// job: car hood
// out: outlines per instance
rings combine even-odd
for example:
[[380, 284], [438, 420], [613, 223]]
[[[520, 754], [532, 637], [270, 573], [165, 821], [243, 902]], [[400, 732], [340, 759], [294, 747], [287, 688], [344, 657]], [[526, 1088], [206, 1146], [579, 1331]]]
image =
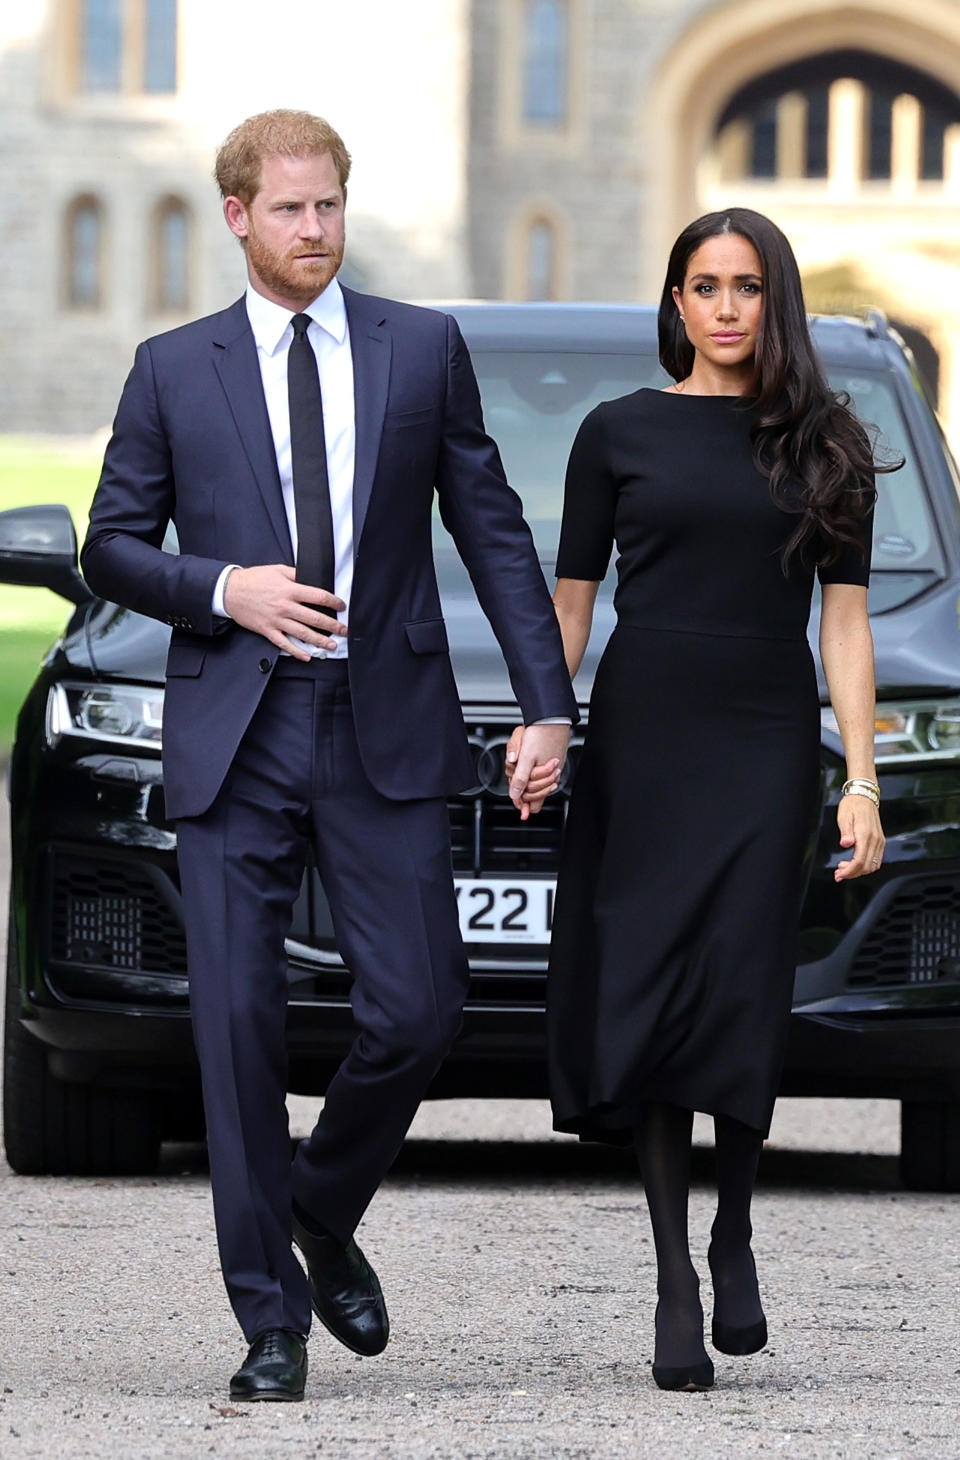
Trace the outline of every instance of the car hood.
[[[960, 595], [957, 584], [950, 581], [891, 611], [872, 616], [876, 655], [878, 698], [889, 698], [899, 694], [960, 688]], [[170, 632], [166, 625], [98, 600], [85, 613], [75, 614], [61, 648], [74, 669], [111, 678], [162, 683]], [[466, 572], [452, 553], [438, 553], [438, 572], [454, 667], [462, 699], [467, 705], [512, 707], [515, 703], [500, 650], [488, 623], [478, 606]], [[615, 623], [611, 596], [602, 592], [597, 604], [594, 632], [575, 686], [581, 703], [587, 702], [598, 658]], [[816, 643], [818, 617], [815, 604], [810, 630], [811, 643]]]

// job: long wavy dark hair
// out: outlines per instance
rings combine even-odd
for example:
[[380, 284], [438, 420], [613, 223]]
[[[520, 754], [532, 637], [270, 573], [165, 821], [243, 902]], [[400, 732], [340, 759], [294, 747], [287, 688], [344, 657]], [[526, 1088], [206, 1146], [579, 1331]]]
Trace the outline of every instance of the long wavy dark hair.
[[763, 301], [754, 361], [753, 407], [756, 417], [753, 434], [757, 467], [768, 477], [775, 503], [799, 519], [783, 550], [782, 563], [785, 574], [793, 557], [826, 565], [836, 560], [844, 543], [860, 544], [857, 528], [875, 501], [874, 473], [895, 470], [904, 463], [878, 462], [866, 430], [851, 409], [849, 394], [834, 392], [825, 377], [810, 336], [797, 261], [785, 235], [768, 217], [747, 208], [733, 208], [703, 215], [683, 230], [671, 250], [658, 316], [659, 352], [662, 365], [677, 383], [689, 377], [696, 357], [673, 298], [673, 289], [683, 290], [689, 259], [706, 240], [726, 233], [742, 236], [754, 246], [761, 261]]

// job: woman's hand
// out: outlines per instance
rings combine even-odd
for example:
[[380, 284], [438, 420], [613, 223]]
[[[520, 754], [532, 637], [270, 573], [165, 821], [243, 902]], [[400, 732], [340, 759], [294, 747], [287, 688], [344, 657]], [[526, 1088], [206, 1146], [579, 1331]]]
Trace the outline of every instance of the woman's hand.
[[840, 861], [835, 870], [835, 882], [852, 879], [877, 871], [882, 863], [885, 843], [878, 809], [868, 797], [849, 794], [841, 798], [838, 808], [837, 819], [840, 832], [840, 843], [843, 848], [854, 848], [853, 856], [848, 860]]
[[[517, 726], [512, 733], [505, 751], [505, 774], [511, 786], [511, 798], [517, 806], [522, 822], [540, 811], [547, 797], [558, 789], [558, 779], [563, 760], [555, 755], [541, 764], [534, 764], [530, 770], [526, 785], [518, 797], [512, 783], [519, 759], [526, 726]], [[554, 730], [560, 727], [530, 727], [534, 729]], [[569, 735], [569, 727], [563, 726], [564, 731]]]

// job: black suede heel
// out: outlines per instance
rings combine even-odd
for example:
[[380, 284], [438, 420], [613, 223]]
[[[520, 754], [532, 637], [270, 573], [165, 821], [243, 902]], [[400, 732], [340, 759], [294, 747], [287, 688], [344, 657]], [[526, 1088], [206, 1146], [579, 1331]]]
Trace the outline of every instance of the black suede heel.
[[[655, 1382], [660, 1390], [694, 1392], [711, 1388], [714, 1383], [714, 1366], [708, 1355], [703, 1360], [690, 1364], [677, 1366], [652, 1364], [652, 1371]], [[655, 1329], [659, 1319], [661, 1305], [658, 1300], [655, 1313]]]
[[768, 1339], [767, 1323], [765, 1317], [752, 1325], [737, 1327], [725, 1325], [714, 1318], [712, 1324], [712, 1343], [717, 1350], [727, 1355], [744, 1356], [758, 1352], [766, 1346]]
[[673, 1391], [698, 1392], [711, 1388], [714, 1383], [714, 1366], [709, 1357], [704, 1363], [683, 1367], [660, 1366], [653, 1364], [652, 1371], [655, 1382], [661, 1390]]
[[[760, 1351], [766, 1346], [768, 1339], [767, 1321], [762, 1313], [760, 1319], [751, 1324], [738, 1326], [724, 1323], [713, 1316], [711, 1333], [713, 1347], [726, 1355], [737, 1356], [746, 1356]], [[716, 1305], [718, 1287], [713, 1261], [713, 1247], [708, 1248], [708, 1260], [714, 1285], [714, 1300]], [[750, 1253], [755, 1277], [756, 1270], [752, 1252]]]

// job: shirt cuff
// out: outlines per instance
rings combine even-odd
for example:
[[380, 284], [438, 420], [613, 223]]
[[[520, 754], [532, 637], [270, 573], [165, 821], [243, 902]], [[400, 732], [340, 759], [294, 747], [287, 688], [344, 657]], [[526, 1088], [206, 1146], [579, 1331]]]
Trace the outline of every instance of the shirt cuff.
[[230, 574], [238, 565], [230, 564], [220, 573], [215, 586], [212, 599], [212, 611], [215, 616], [222, 618], [231, 618], [226, 610], [224, 602], [226, 582]]
[[572, 726], [572, 720], [568, 717], [562, 715], [557, 717], [551, 717], [538, 720], [530, 723], [536, 725], [561, 725]]

